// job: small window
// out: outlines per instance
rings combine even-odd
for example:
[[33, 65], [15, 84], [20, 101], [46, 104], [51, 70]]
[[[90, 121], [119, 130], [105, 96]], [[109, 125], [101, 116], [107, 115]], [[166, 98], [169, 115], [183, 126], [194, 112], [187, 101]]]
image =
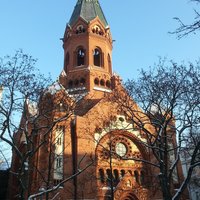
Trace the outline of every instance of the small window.
[[99, 85], [99, 79], [97, 78], [96, 77], [94, 81], [95, 85]]
[[68, 87], [71, 88], [73, 87], [73, 81], [71, 79], [68, 83]]
[[125, 174], [125, 170], [121, 170], [121, 176], [122, 178]]
[[81, 86], [85, 85], [86, 80], [84, 79], [86, 78], [81, 78], [80, 83]]
[[104, 35], [104, 34], [101, 28], [97, 25], [96, 25], [92, 28], [92, 32], [99, 35]]
[[145, 179], [145, 175], [144, 171], [141, 171], [140, 179], [140, 183], [143, 185], [144, 185]]
[[60, 168], [62, 165], [62, 158], [61, 157], [57, 157], [56, 162], [56, 167]]
[[100, 68], [102, 59], [102, 53], [100, 49], [98, 48], [97, 47], [94, 51], [93, 55], [94, 59], [94, 64], [95, 66], [99, 66]]
[[62, 140], [61, 137], [58, 137], [57, 140], [57, 145], [61, 145], [62, 144]]
[[99, 169], [99, 174], [101, 183], [104, 183], [105, 179], [104, 181], [105, 178], [104, 171], [103, 169]]
[[135, 180], [138, 184], [139, 182], [139, 174], [137, 170], [135, 171], [134, 172]]
[[76, 88], [77, 87], [79, 86], [79, 80], [75, 80], [74, 84]]
[[85, 27], [84, 29], [83, 25], [79, 25], [76, 30], [76, 34], [84, 33], [85, 31]]
[[105, 81], [102, 79], [101, 78], [100, 84], [101, 86], [105, 86]]
[[109, 80], [106, 81], [106, 85], [109, 89], [111, 86], [111, 84]]
[[119, 173], [117, 169], [115, 169], [114, 172], [114, 177], [116, 182], [119, 181]]
[[60, 112], [64, 112], [65, 111], [65, 107], [63, 103], [61, 101], [58, 105], [58, 111]]
[[112, 171], [109, 169], [106, 170], [107, 176], [107, 182], [110, 183], [111, 182], [113, 177], [112, 176]]
[[77, 55], [77, 66], [80, 66], [85, 64], [85, 53], [84, 49], [80, 48], [79, 50], [78, 48]]

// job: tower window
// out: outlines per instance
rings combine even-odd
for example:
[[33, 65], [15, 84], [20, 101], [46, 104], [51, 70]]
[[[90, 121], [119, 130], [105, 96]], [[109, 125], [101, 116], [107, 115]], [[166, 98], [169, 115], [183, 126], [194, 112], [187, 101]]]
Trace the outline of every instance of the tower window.
[[76, 34], [84, 33], [85, 31], [85, 27], [84, 29], [83, 25], [79, 25], [76, 30]]
[[102, 79], [101, 78], [100, 84], [101, 86], [105, 86], [105, 81]]
[[79, 85], [79, 80], [75, 80], [75, 84], [74, 82], [75, 87], [78, 87]]
[[106, 81], [106, 85], [109, 89], [111, 86], [111, 84], [109, 80]]
[[96, 25], [92, 28], [92, 32], [95, 34], [102, 35], [104, 35], [104, 33], [101, 28], [97, 25]]
[[100, 49], [98, 48], [97, 47], [94, 51], [93, 55], [94, 59], [94, 65], [96, 66], [100, 66], [98, 67], [102, 66], [102, 53]]
[[71, 88], [73, 87], [73, 81], [71, 79], [68, 83], [68, 87]]
[[81, 78], [80, 82], [81, 86], [85, 85], [86, 80], [84, 79], [86, 78]]
[[80, 48], [79, 50], [78, 48], [77, 55], [77, 66], [80, 66], [85, 64], [85, 53], [84, 49]]
[[95, 85], [99, 85], [99, 80], [100, 79], [96, 78], [94, 80]]

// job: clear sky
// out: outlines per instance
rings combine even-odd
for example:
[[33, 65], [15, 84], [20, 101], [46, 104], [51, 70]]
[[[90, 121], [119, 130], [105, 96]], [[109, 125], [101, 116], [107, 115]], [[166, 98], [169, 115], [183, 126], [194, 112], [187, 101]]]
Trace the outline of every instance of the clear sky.
[[[200, 33], [178, 40], [175, 35], [172, 35], [167, 32], [175, 30], [178, 25], [172, 17], [179, 17], [187, 23], [191, 22], [194, 17], [193, 9], [198, 7], [195, 3], [189, 3], [189, 0], [100, 0], [105, 15], [110, 25], [113, 38], [115, 40], [113, 52], [113, 69], [124, 79], [131, 78], [137, 75], [138, 68], [146, 68], [157, 62], [159, 57], [166, 57], [174, 60], [178, 62], [185, 61], [185, 62], [199, 60], [200, 52]], [[38, 59], [37, 66], [42, 72], [46, 74], [50, 72], [55, 80], [63, 68], [63, 54], [62, 43], [60, 40], [63, 36], [66, 24], [69, 20], [77, 0], [1, 0], [0, 5], [0, 57], [13, 54], [17, 49], [21, 48], [27, 53]]]

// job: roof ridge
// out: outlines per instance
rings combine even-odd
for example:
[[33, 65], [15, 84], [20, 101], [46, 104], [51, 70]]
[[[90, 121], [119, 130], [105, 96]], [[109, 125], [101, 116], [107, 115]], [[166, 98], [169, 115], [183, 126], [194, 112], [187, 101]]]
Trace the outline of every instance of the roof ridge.
[[98, 16], [101, 21], [104, 25], [106, 28], [108, 25], [108, 24], [102, 9], [100, 4], [98, 0], [78, 0], [75, 7], [69, 22], [68, 24], [71, 26], [73, 26], [77, 21], [79, 17], [83, 18], [85, 21], [89, 23], [90, 21], [94, 19]]
[[96, 10], [95, 4], [98, 0], [95, 2], [93, 1], [95, 0], [91, 1], [93, 2], [93, 6], [96, 16], [98, 16], [98, 14]]

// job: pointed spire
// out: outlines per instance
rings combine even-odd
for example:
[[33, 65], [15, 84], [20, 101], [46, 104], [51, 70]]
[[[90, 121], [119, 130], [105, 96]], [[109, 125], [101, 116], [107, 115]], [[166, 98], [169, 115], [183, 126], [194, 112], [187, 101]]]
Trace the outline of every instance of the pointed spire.
[[98, 16], [101, 21], [104, 25], [106, 28], [108, 25], [108, 24], [101, 7], [98, 0], [78, 0], [73, 12], [73, 13], [69, 22], [69, 25], [72, 26], [76, 23], [79, 17], [80, 17], [85, 20], [85, 21], [89, 23], [90, 21], [94, 19]]

